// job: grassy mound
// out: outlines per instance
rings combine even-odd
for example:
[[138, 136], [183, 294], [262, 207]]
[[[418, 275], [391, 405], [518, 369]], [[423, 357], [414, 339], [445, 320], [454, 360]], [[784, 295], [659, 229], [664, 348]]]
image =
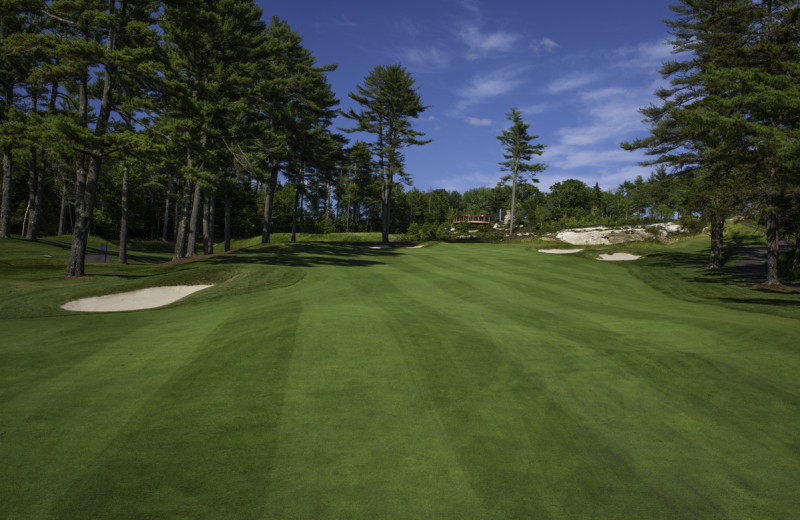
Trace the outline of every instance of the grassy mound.
[[[669, 245], [641, 244], [588, 249], [572, 255], [540, 255], [533, 244], [441, 244], [420, 249], [373, 250], [351, 242], [258, 245], [236, 252], [173, 265], [92, 265], [89, 279], [65, 280], [58, 245], [0, 240], [0, 453], [8, 479], [0, 479], [0, 517], [119, 518], [143, 517], [236, 518], [789, 518], [795, 515], [798, 472], [800, 294], [760, 294], [735, 277], [731, 267], [718, 274], [706, 273], [707, 239], [700, 238]], [[212, 281], [216, 286], [161, 309], [89, 315], [57, 309], [65, 300], [150, 286]], [[643, 256], [635, 262], [597, 262], [596, 255], [620, 251]]]

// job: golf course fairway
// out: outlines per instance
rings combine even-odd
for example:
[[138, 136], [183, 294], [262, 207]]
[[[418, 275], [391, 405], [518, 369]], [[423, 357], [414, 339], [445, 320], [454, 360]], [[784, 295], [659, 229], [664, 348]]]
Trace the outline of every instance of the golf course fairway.
[[[707, 237], [671, 246], [654, 246], [635, 262], [600, 262], [591, 249], [570, 255], [547, 255], [526, 244], [436, 244], [420, 249], [372, 249], [349, 243], [308, 243], [261, 246], [175, 265], [90, 265], [88, 279], [63, 280], [63, 248], [5, 241], [0, 248], [0, 518], [111, 518], [374, 519], [378, 518], [495, 519], [520, 518], [553, 519], [798, 519], [800, 471], [800, 295], [764, 293], [745, 287], [731, 273], [714, 276], [702, 270]], [[214, 286], [159, 309], [104, 313], [69, 312], [59, 306], [74, 299], [162, 285], [203, 283]]]

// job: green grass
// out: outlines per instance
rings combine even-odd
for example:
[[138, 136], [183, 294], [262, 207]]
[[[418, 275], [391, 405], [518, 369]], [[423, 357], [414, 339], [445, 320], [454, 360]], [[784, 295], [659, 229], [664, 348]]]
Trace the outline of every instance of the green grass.
[[[735, 277], [731, 260], [721, 274], [706, 273], [707, 237], [667, 245], [642, 244], [590, 249], [576, 255], [544, 255], [532, 244], [437, 244], [421, 249], [372, 250], [352, 242], [277, 243], [171, 266], [90, 264], [88, 279], [64, 280], [65, 255], [55, 239], [34, 245], [20, 240], [0, 240], [0, 418], [0, 518], [637, 518], [796, 518], [800, 470], [800, 346], [800, 295], [755, 292]], [[157, 285], [209, 282], [216, 286], [161, 309], [103, 314], [66, 312], [58, 305], [74, 298]], [[639, 262], [595, 262], [598, 252], [644, 253]], [[754, 239], [733, 232], [731, 246]]]

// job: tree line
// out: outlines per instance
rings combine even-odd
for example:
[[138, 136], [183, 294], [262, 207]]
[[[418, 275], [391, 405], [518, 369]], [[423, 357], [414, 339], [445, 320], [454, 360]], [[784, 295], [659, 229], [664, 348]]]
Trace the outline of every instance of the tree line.
[[[411, 124], [425, 109], [410, 74], [400, 65], [377, 65], [349, 95], [358, 107], [343, 113], [326, 77], [337, 65], [320, 65], [286, 21], [273, 17], [267, 22], [253, 0], [184, 1], [18, 0], [4, 2], [0, 14], [0, 150], [3, 156], [0, 238], [17, 231], [31, 241], [43, 234], [72, 234], [68, 276], [82, 276], [87, 235], [120, 236], [120, 261], [125, 261], [128, 237], [173, 241], [175, 258], [212, 253], [216, 241], [229, 250], [231, 237], [260, 235], [265, 244], [274, 232], [381, 231], [384, 242], [391, 232], [433, 237], [459, 214], [513, 215], [511, 227], [544, 232], [555, 228], [681, 218], [685, 226], [711, 226], [711, 269], [721, 267], [723, 221], [734, 214], [751, 214], [767, 222], [770, 282], [776, 281], [778, 236], [800, 233], [797, 120], [798, 108], [798, 1], [684, 0], [672, 7], [677, 17], [667, 22], [677, 56], [661, 68], [670, 85], [656, 93], [661, 101], [641, 110], [651, 125], [650, 136], [622, 145], [628, 149], [645, 149], [654, 173], [605, 191], [572, 178], [554, 184], [546, 194], [535, 187], [535, 174], [546, 166], [527, 162], [545, 148], [534, 144], [518, 111], [509, 112], [510, 127], [501, 134], [501, 168], [509, 172], [497, 185], [460, 192], [413, 188], [404, 166], [404, 149], [429, 143]], [[337, 114], [351, 121], [351, 128], [333, 128]], [[347, 133], [367, 134], [372, 141], [349, 141]]]
[[387, 220], [393, 176], [403, 174], [403, 147], [423, 143], [408, 121], [424, 110], [408, 73], [401, 66], [377, 67], [365, 78], [365, 88], [353, 96], [366, 110], [347, 114], [356, 121], [356, 130], [371, 132], [380, 127], [376, 143], [350, 142], [331, 128], [339, 104], [326, 77], [336, 65], [319, 65], [287, 22], [276, 18], [265, 24], [262, 11], [250, 0], [180, 1], [23, 0], [4, 2], [0, 14], [0, 142], [3, 158], [0, 237], [9, 237], [14, 224], [29, 241], [43, 233], [73, 234], [67, 277], [82, 275], [88, 233], [106, 233], [114, 225], [120, 233], [120, 260], [124, 262], [128, 235], [174, 240], [176, 258], [195, 255], [201, 242], [203, 253], [212, 253], [216, 232], [222, 232], [227, 250], [232, 231], [249, 227], [253, 209], [259, 211], [262, 240], [267, 243], [274, 228], [273, 210], [291, 191], [292, 231], [296, 232], [304, 207], [313, 206], [314, 217], [331, 215], [333, 191], [346, 192], [353, 223], [361, 219], [376, 160], [383, 180], [383, 211]]

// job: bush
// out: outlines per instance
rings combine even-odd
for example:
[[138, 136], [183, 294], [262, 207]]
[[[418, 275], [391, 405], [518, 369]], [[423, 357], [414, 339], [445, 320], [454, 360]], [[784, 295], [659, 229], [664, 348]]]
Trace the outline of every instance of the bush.
[[471, 225], [467, 222], [460, 222], [454, 225], [456, 235], [467, 235], [469, 231]]
[[420, 231], [419, 226], [416, 222], [412, 222], [409, 226], [406, 232], [403, 236], [404, 240], [412, 241], [416, 241], [420, 240]]
[[436, 232], [437, 226], [430, 222], [426, 222], [421, 229], [419, 233], [420, 239], [424, 241], [436, 239]]
[[450, 223], [446, 222], [440, 225], [437, 229], [436, 234], [436, 239], [440, 240], [444, 240], [449, 239], [451, 234], [450, 231], [451, 227]]

